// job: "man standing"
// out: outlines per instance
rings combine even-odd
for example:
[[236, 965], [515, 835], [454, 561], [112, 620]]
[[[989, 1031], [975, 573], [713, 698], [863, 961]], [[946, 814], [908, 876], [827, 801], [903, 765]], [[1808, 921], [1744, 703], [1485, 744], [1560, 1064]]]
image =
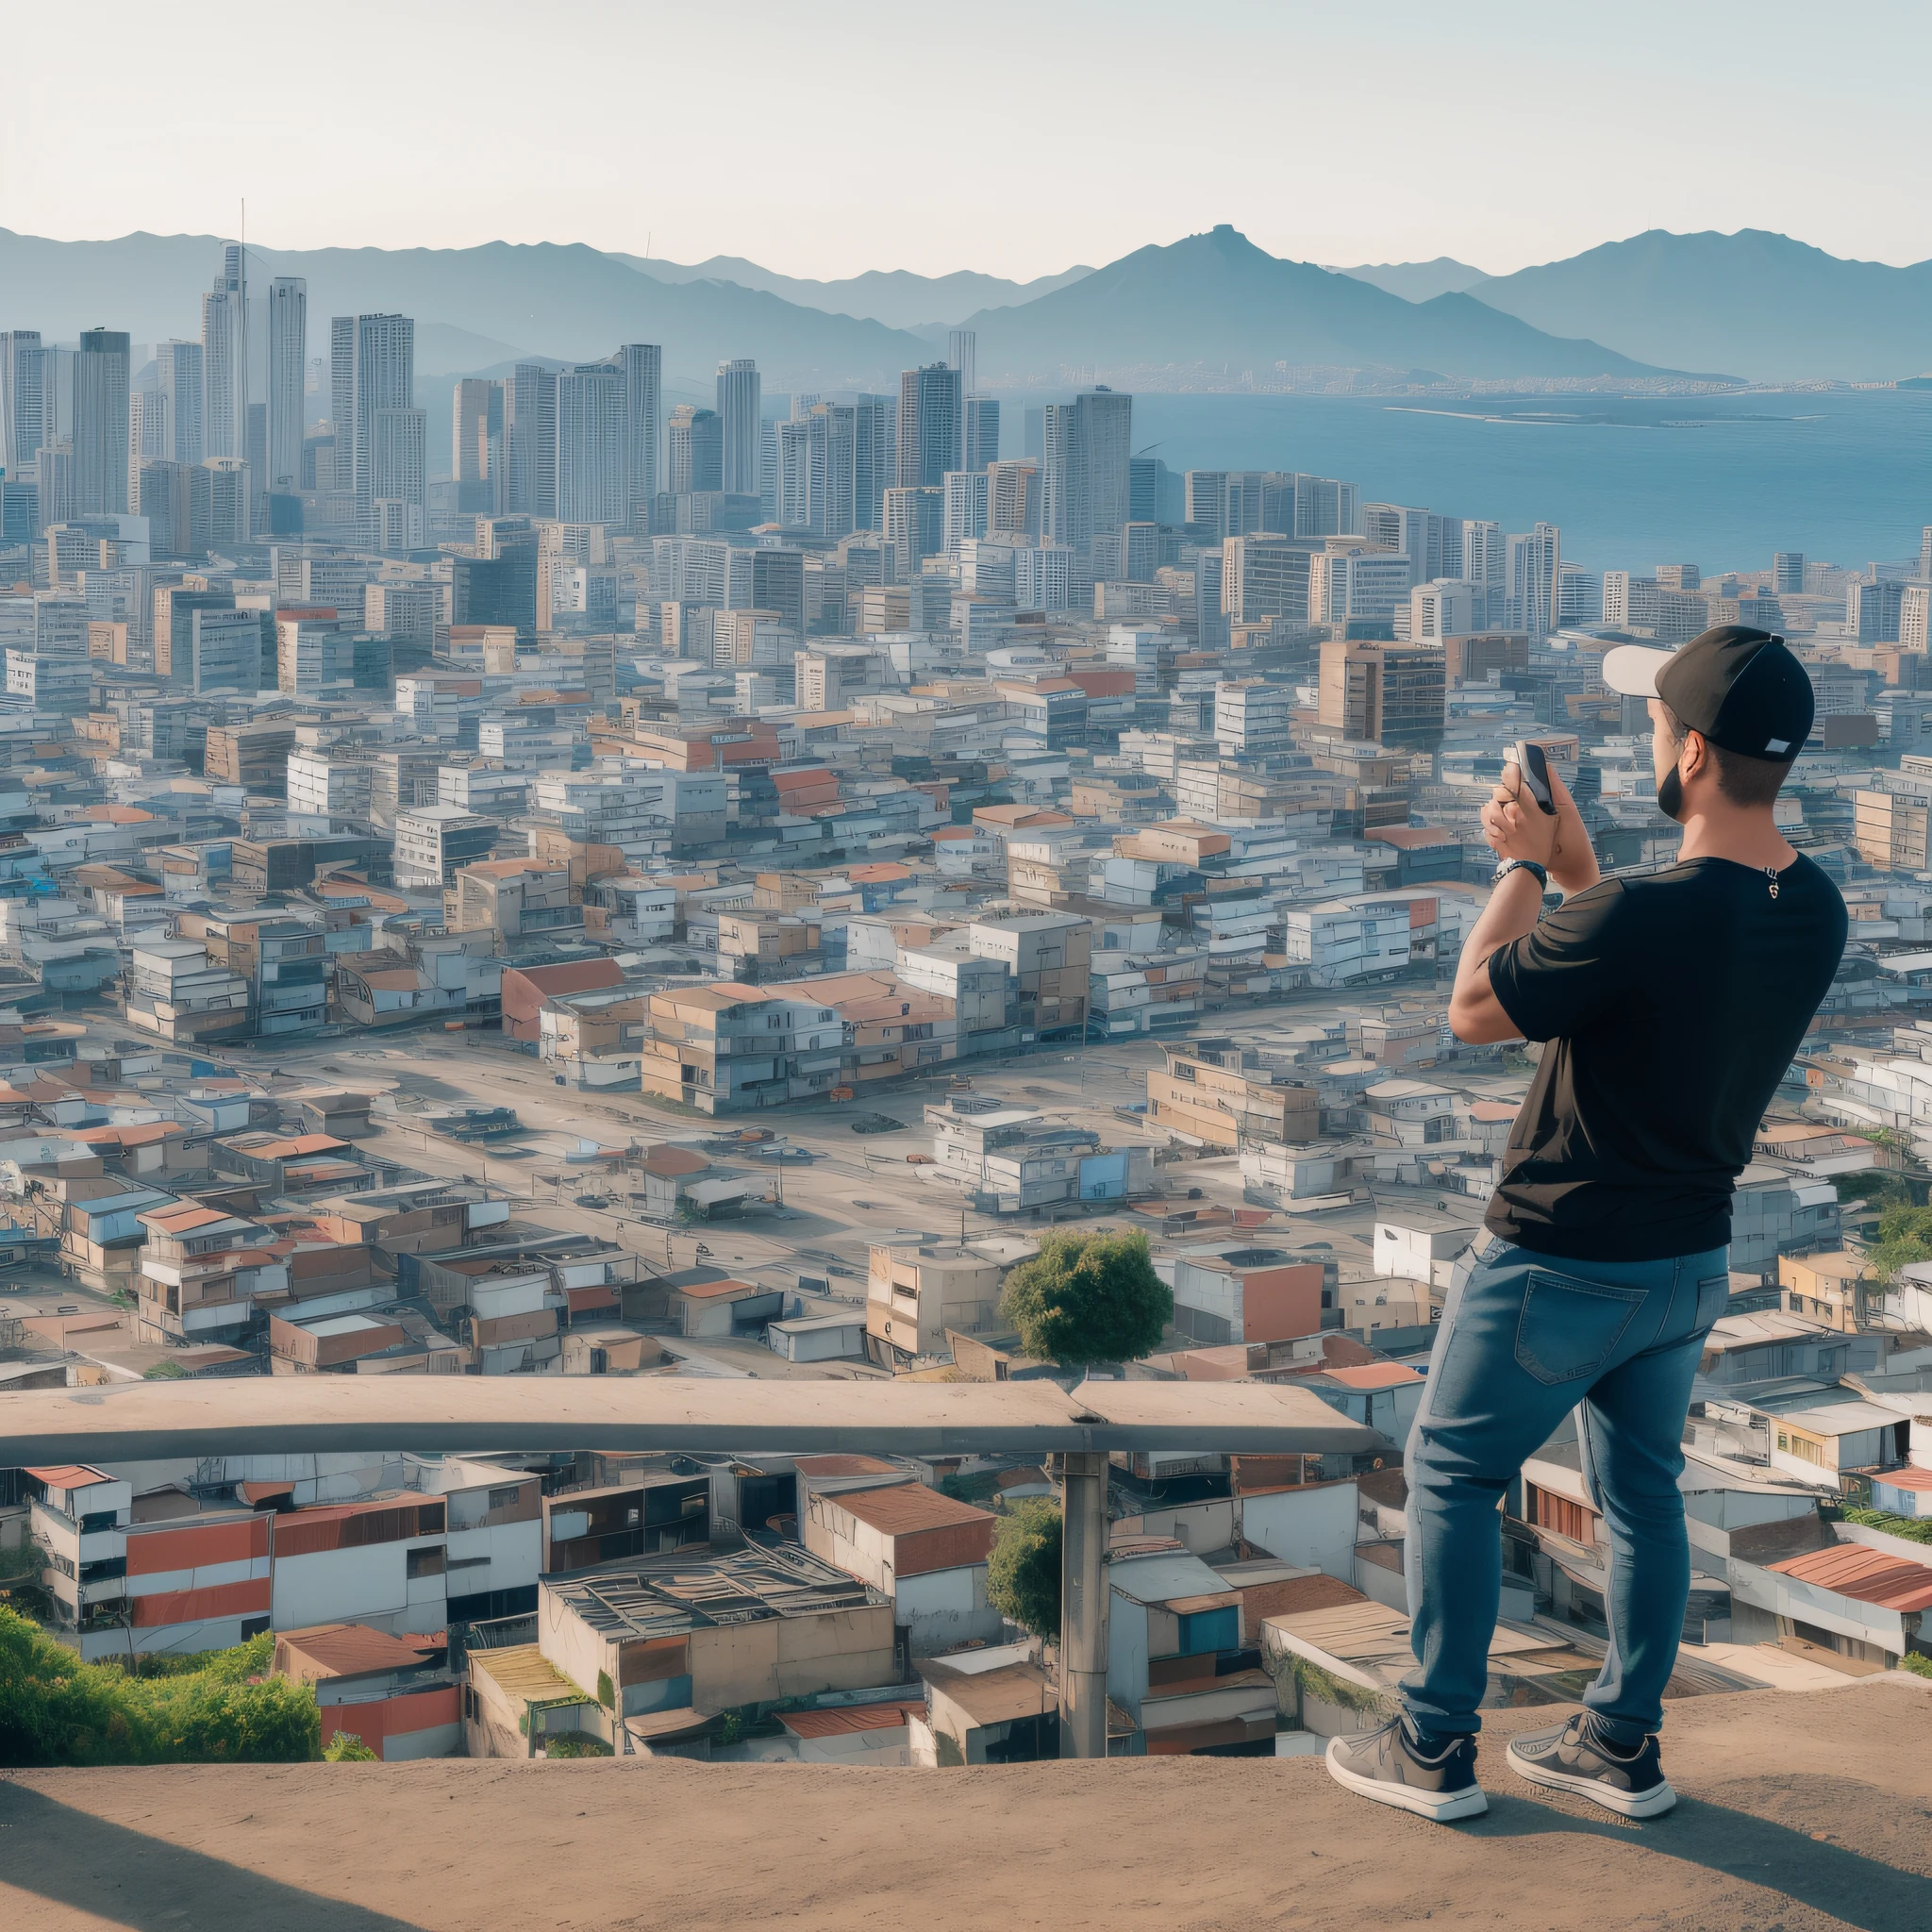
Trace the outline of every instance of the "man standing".
[[[1839, 965], [1848, 922], [1838, 891], [1776, 831], [1773, 802], [1813, 722], [1813, 695], [1805, 671], [1777, 637], [1730, 625], [1708, 631], [1674, 653], [1622, 646], [1605, 657], [1606, 684], [1649, 700], [1658, 806], [1685, 828], [1677, 864], [1649, 876], [1602, 880], [1576, 808], [1558, 780], [1554, 815], [1540, 810], [1511, 766], [1481, 815], [1498, 858], [1493, 893], [1462, 951], [1449, 1017], [1458, 1038], [1476, 1044], [1521, 1038], [1544, 1043], [1480, 1238], [1456, 1267], [1407, 1450], [1407, 1572], [1415, 1667], [1403, 1682], [1403, 1713], [1376, 1731], [1330, 1740], [1330, 1774], [1360, 1794], [1442, 1821], [1482, 1813], [1474, 1748], [1501, 1583], [1498, 1503], [1524, 1462], [1574, 1407], [1583, 1474], [1609, 1541], [1608, 1654], [1576, 1717], [1509, 1745], [1510, 1768], [1536, 1784], [1576, 1791], [1626, 1817], [1654, 1817], [1675, 1803], [1655, 1740], [1689, 1593], [1690, 1561], [1680, 1492], [1681, 1436], [1704, 1336], [1726, 1307], [1730, 1199], [1762, 1116]], [[1542, 917], [1546, 883], [1565, 893], [1561, 908]]]

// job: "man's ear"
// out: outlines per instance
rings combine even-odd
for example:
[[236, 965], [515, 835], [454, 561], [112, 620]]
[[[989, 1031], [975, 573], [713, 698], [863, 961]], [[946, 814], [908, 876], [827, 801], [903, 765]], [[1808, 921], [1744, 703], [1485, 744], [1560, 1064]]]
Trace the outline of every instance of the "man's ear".
[[1686, 731], [1680, 748], [1678, 762], [1680, 779], [1690, 779], [1703, 771], [1710, 762], [1708, 746], [1702, 733], [1693, 728]]

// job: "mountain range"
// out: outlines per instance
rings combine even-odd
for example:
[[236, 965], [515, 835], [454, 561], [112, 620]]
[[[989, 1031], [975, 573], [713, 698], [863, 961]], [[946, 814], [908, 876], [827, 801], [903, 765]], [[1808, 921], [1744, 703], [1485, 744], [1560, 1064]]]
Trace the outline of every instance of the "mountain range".
[[[962, 322], [975, 329], [981, 386], [1069, 385], [1109, 373], [1151, 390], [1250, 371], [1265, 382], [1278, 364], [1368, 366], [1460, 380], [1554, 377], [1635, 378], [1676, 372], [1727, 372], [1750, 380], [1898, 379], [1932, 368], [1932, 261], [1903, 268], [1842, 259], [1777, 233], [1644, 234], [1501, 277], [1452, 258], [1336, 269], [1274, 257], [1226, 226], [1024, 283], [966, 272], [935, 277], [888, 271], [824, 282], [783, 275], [731, 256], [685, 266], [573, 244], [490, 244], [463, 249], [250, 249], [253, 286], [281, 273], [308, 277], [311, 355], [325, 354], [329, 314], [398, 309], [419, 319], [419, 370], [436, 380], [530, 356], [593, 358], [626, 340], [662, 342], [668, 381], [703, 383], [722, 357], [755, 357], [774, 391], [891, 387], [899, 371], [944, 353], [944, 330]], [[0, 326], [39, 326], [47, 340], [72, 341], [84, 327], [126, 326], [138, 341], [192, 336], [223, 247], [218, 238], [138, 233], [105, 242], [60, 242], [0, 229]]]
[[1332, 270], [1336, 273], [1375, 285], [1412, 303], [1425, 302], [1441, 293], [1466, 292], [1475, 284], [1489, 278], [1484, 271], [1443, 255], [1428, 261], [1363, 265]]
[[1903, 267], [1844, 259], [1775, 232], [1745, 228], [1732, 235], [1652, 230], [1559, 261], [1474, 283], [1471, 294], [1541, 329], [1566, 334], [1589, 331], [1633, 356], [1679, 367], [1730, 369], [1759, 382], [1811, 379], [1890, 380], [1932, 369], [1932, 260]]
[[1273, 364], [1373, 364], [1397, 371], [1437, 372], [1461, 377], [1652, 375], [1661, 373], [1590, 341], [1560, 340], [1457, 292], [1417, 303], [1316, 265], [1272, 257], [1227, 225], [1169, 245], [1149, 246], [1023, 307], [982, 310], [967, 320], [977, 332], [977, 368], [982, 384], [1014, 380], [1024, 372], [1222, 368], [1273, 375]]
[[688, 267], [653, 258], [620, 255], [614, 258], [656, 279], [675, 284], [708, 278], [776, 294], [791, 302], [832, 313], [873, 319], [894, 328], [943, 330], [952, 320], [981, 308], [1013, 306], [1038, 298], [1094, 272], [1085, 265], [1023, 283], [963, 270], [934, 278], [903, 271], [874, 271], [843, 280], [821, 281], [785, 276], [741, 258], [718, 256]]

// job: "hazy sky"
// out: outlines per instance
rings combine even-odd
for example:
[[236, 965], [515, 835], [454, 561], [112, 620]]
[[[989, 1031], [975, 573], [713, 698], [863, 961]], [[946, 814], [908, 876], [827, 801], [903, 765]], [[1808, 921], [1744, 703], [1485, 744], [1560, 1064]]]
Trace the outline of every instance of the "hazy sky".
[[1842, 17], [1793, 0], [1619, 0], [1616, 6], [1386, 0], [1373, 7], [1228, 0], [1210, 7], [1119, 0], [982, 0], [965, 8], [883, 4], [665, 6], [598, 0], [341, 0], [303, 12], [257, 0], [98, 0], [82, 9], [20, 6], [7, 32], [13, 84], [0, 124], [0, 226], [72, 240], [148, 231], [230, 234], [245, 193], [250, 237], [270, 247], [574, 242], [689, 262], [723, 252], [804, 276], [969, 268], [1025, 278], [1231, 222], [1272, 253], [1345, 265], [1450, 254], [1497, 274], [1650, 228], [1775, 228], [1840, 254], [1899, 263], [1932, 258], [1932, 214], [1908, 78], [1932, 52], [1932, 7], [1881, 0]]

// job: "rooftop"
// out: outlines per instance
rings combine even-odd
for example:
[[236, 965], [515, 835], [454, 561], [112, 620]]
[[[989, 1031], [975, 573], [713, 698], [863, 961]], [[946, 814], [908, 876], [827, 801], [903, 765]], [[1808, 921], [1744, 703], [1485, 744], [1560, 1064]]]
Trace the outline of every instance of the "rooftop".
[[[784, 1918], [800, 1932], [835, 1932], [877, 1921], [944, 1932], [1039, 1918], [1041, 1871], [1052, 1871], [1067, 1932], [1164, 1932], [1178, 1921], [1232, 1924], [1289, 1918], [1310, 1932], [1434, 1920], [1506, 1932], [1540, 1932], [1563, 1919], [1561, 1897], [1590, 1899], [1597, 1927], [1679, 1924], [1722, 1932], [1783, 1924], [1914, 1932], [1924, 1923], [1925, 1850], [1909, 1821], [1932, 1806], [1932, 1766], [1922, 1745], [1932, 1716], [1932, 1685], [1887, 1675], [1827, 1690], [1713, 1695], [1673, 1703], [1666, 1735], [1669, 1775], [1687, 1800], [1665, 1824], [1627, 1827], [1585, 1804], [1491, 1774], [1489, 1816], [1440, 1831], [1340, 1790], [1316, 1761], [1187, 1757], [987, 1766], [951, 1774], [947, 1817], [961, 1844], [994, 1848], [991, 1856], [908, 1857], [905, 1804], [866, 1801], [849, 1766], [790, 1765], [776, 1788], [768, 1765], [637, 1761], [567, 1765], [446, 1758], [348, 1777], [334, 1764], [12, 1770], [0, 1789], [0, 1824], [35, 1855], [8, 1861], [22, 1922], [72, 1932], [90, 1924], [149, 1923], [216, 1901], [236, 1923], [382, 1932], [516, 1932], [558, 1919], [558, 1863], [529, 1848], [626, 1843], [642, 1819], [679, 1852], [669, 1905], [685, 1932], [721, 1932]], [[587, 1855], [570, 1866], [570, 1915], [582, 1924], [619, 1924], [639, 1912], [635, 1861]], [[1550, 1723], [1549, 1707], [1484, 1711], [1486, 1764], [1515, 1733]], [[425, 1823], [433, 1817], [462, 1856], [425, 1857]], [[536, 1649], [471, 1653], [495, 1676]], [[1831, 1791], [1828, 1820], [1793, 1804], [1793, 1790]], [[758, 1857], [745, 1857], [746, 1818], [758, 1819]], [[1122, 1818], [1158, 1820], [1158, 1829], [1121, 1831]]]
[[549, 1595], [597, 1632], [625, 1639], [667, 1636], [691, 1629], [858, 1609], [886, 1600], [860, 1581], [794, 1544], [769, 1548], [750, 1546], [727, 1552], [694, 1547], [667, 1556], [547, 1581]]

